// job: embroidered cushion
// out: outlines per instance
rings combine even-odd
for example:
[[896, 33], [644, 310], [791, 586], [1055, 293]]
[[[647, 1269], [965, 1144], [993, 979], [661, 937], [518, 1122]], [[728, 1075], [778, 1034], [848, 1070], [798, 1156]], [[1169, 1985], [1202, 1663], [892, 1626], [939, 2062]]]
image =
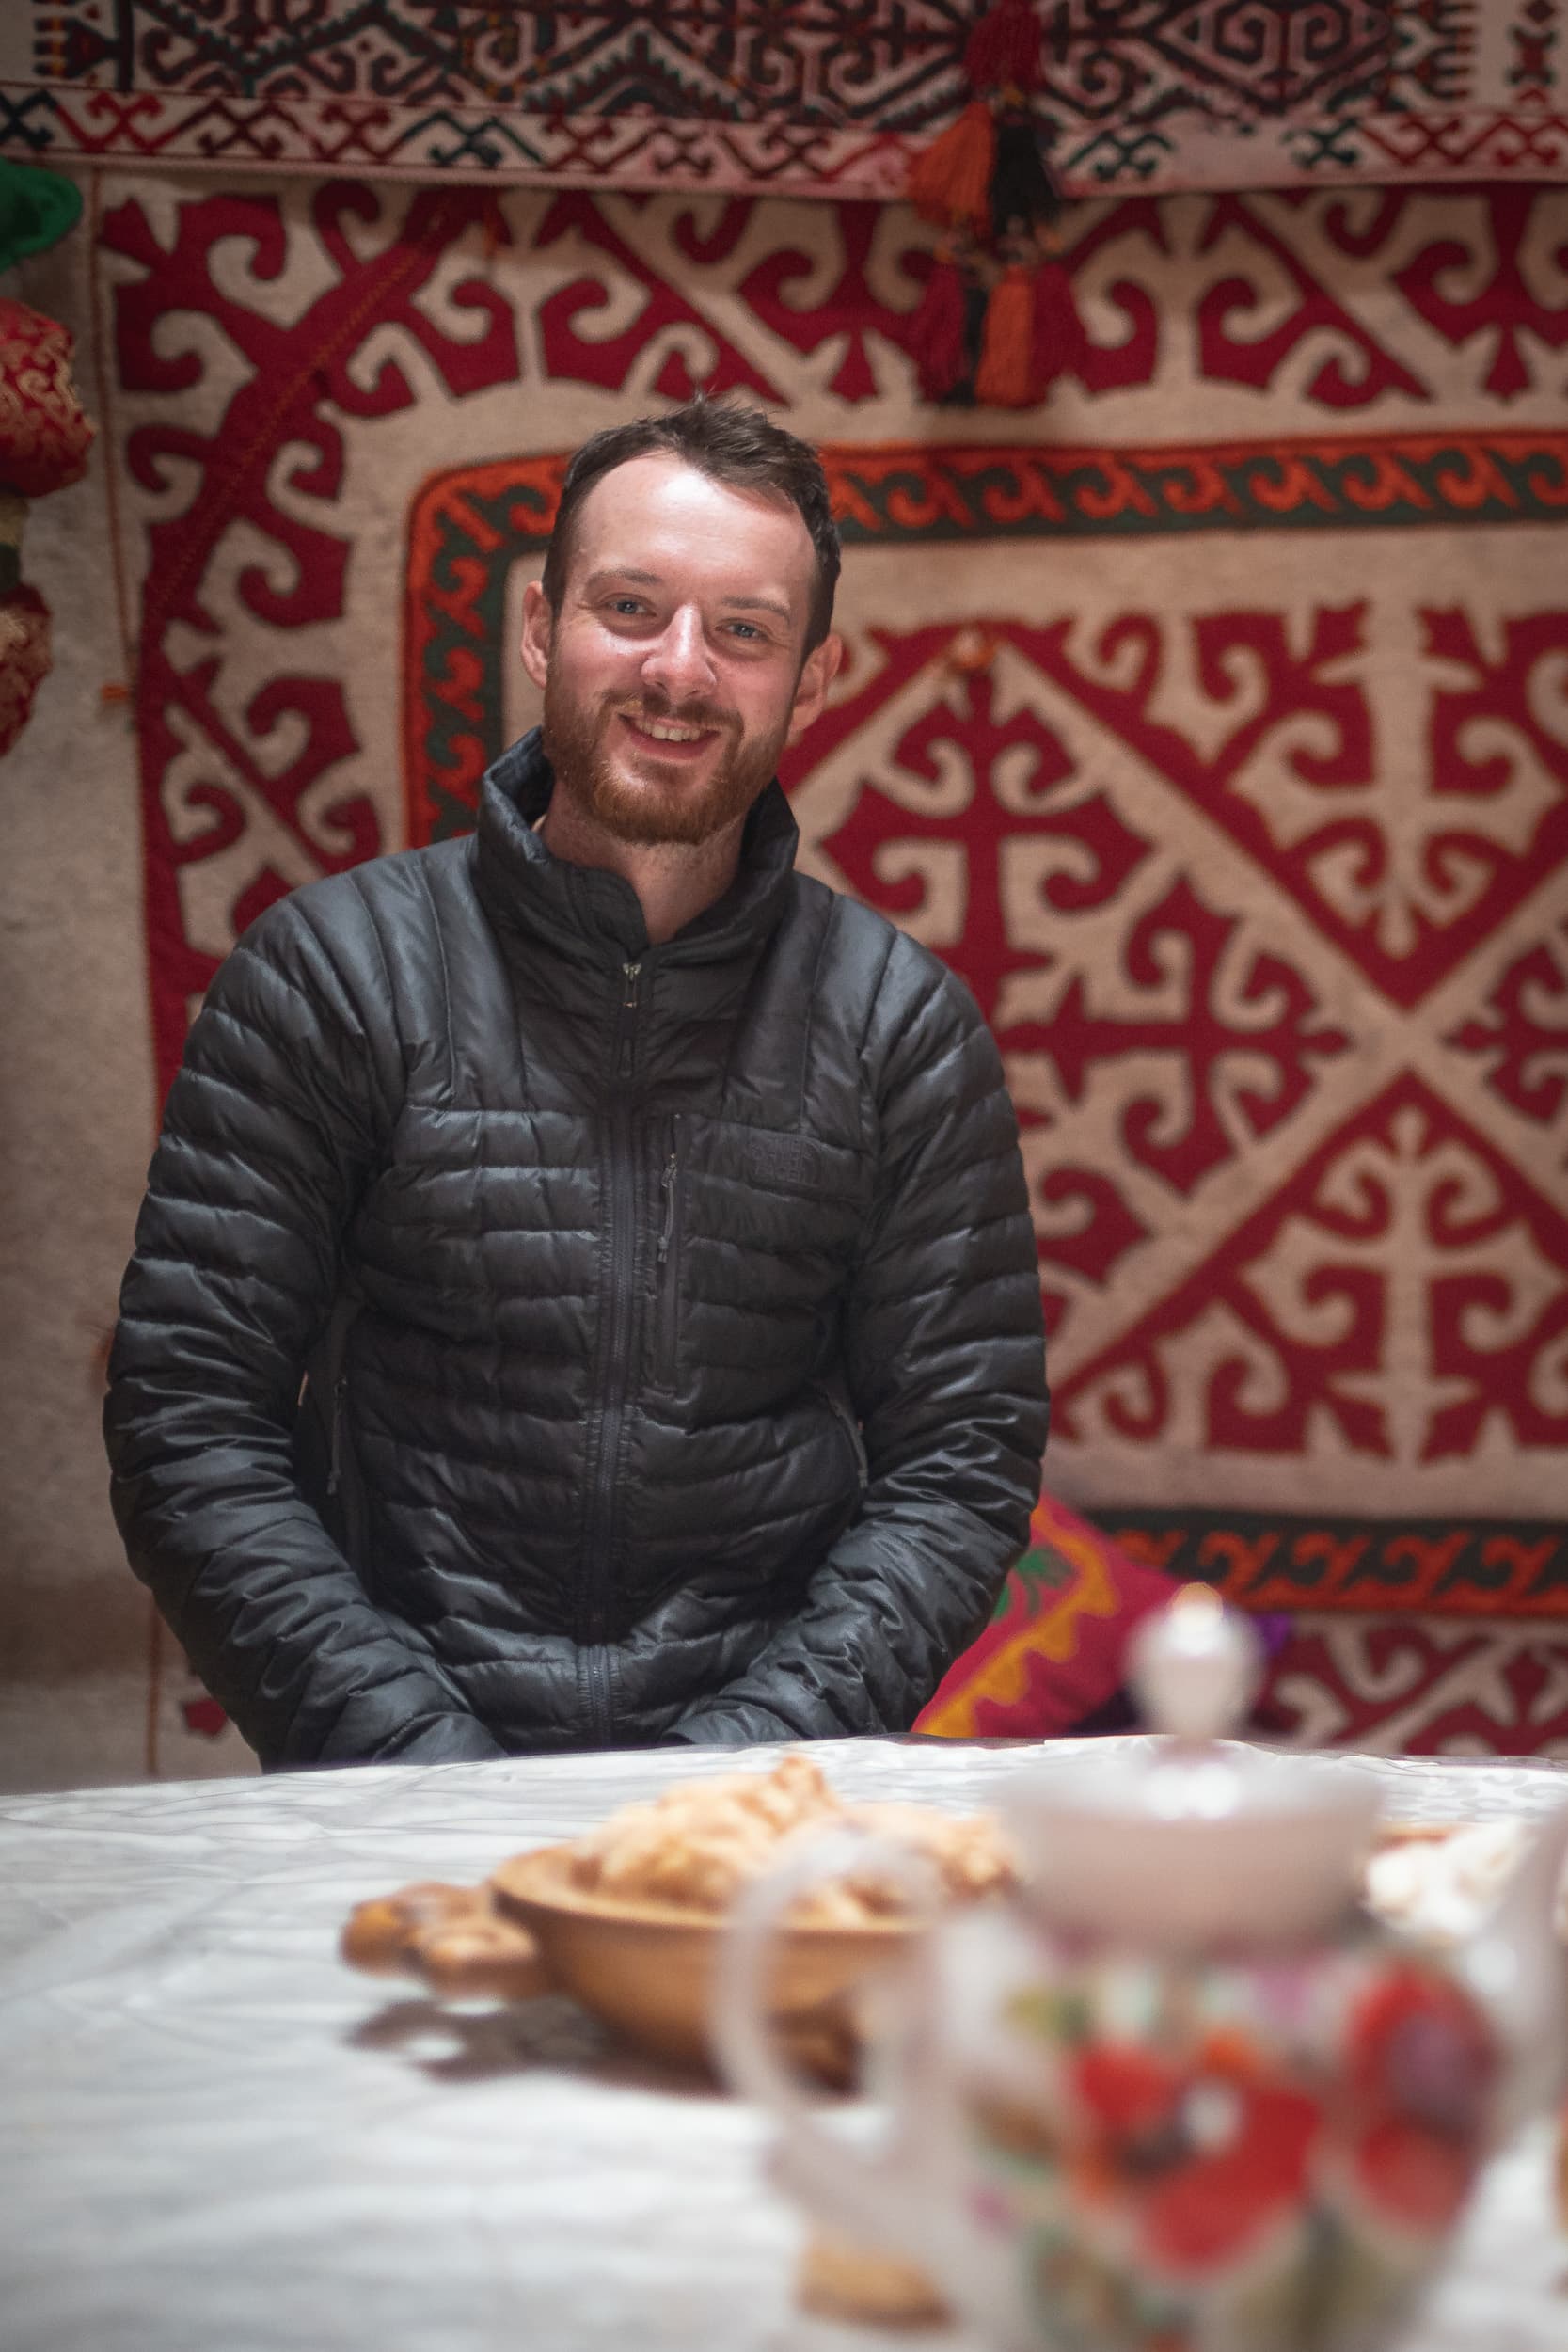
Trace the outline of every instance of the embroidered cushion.
[[912, 1726], [917, 1732], [950, 1738], [1002, 1736], [1043, 1738], [1065, 1733], [1105, 1708], [1121, 1692], [1126, 1644], [1136, 1624], [1178, 1589], [1177, 1580], [1131, 1557], [1096, 1528], [1046, 1493], [1041, 1495], [1032, 1517], [1028, 1548], [1009, 1573], [990, 1622], [977, 1640], [957, 1660]]

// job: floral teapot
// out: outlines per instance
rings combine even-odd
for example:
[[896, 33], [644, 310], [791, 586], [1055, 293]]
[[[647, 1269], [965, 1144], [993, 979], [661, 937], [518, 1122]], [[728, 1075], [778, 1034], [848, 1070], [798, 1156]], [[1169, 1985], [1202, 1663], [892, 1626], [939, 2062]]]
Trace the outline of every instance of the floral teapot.
[[[1380, 1791], [1363, 1766], [1219, 1743], [1247, 1705], [1258, 1669], [1257, 1636], [1205, 1588], [1191, 1588], [1138, 1630], [1131, 1670], [1144, 1710], [1164, 1738], [1023, 1768], [1004, 1807], [1023, 1866], [1016, 1898], [942, 1919], [867, 2026], [872, 2090], [890, 2113], [879, 2145], [845, 2137], [782, 2061], [763, 2020], [769, 1945], [793, 1899], [847, 1861], [842, 1837], [803, 1850], [752, 1890], [728, 1936], [714, 2017], [718, 2049], [734, 2082], [770, 2107], [782, 2127], [777, 2176], [816, 2219], [920, 2265], [985, 2343], [1014, 2352], [1369, 2352], [1388, 2341], [1444, 2252], [1484, 2155], [1515, 2122], [1557, 2095], [1568, 2047], [1568, 1964], [1551, 1920], [1568, 1842], [1568, 1806], [1550, 1817], [1496, 1910], [1468, 1944], [1446, 1953], [1376, 1924], [1355, 1899]], [[853, 1851], [920, 1890], [920, 1865], [893, 1844]]]

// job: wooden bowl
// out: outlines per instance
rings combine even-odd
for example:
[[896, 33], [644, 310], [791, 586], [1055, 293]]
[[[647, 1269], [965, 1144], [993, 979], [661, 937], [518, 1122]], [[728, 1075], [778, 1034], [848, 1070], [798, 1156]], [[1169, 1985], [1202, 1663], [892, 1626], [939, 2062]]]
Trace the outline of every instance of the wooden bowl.
[[[710, 2066], [708, 2018], [723, 1918], [675, 1906], [610, 1898], [572, 1883], [570, 1850], [553, 1845], [518, 1855], [499, 1866], [488, 1882], [497, 1912], [525, 1925], [534, 1937], [547, 1979], [641, 2050], [684, 2066]], [[858, 2042], [852, 1998], [864, 1982], [906, 1949], [913, 1931], [908, 1921], [891, 1919], [851, 1926], [791, 1925], [780, 1933], [770, 2008], [773, 2022], [797, 2063], [834, 2085], [851, 2079]]]

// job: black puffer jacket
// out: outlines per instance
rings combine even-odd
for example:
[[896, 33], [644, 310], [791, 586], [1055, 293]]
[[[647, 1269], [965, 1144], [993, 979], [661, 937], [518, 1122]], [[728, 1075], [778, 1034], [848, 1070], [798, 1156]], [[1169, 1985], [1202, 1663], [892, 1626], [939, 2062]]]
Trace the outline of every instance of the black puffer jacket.
[[[732, 890], [668, 945], [650, 948], [636, 896], [618, 878], [557, 862], [529, 827], [548, 801], [550, 770], [530, 737], [491, 771], [476, 837], [383, 859], [301, 890], [255, 923], [215, 978], [170, 1098], [121, 1303], [106, 1419], [115, 1506], [130, 1555], [199, 1672], [266, 1763], [465, 1757], [685, 1738], [718, 1742], [905, 1728], [987, 1612], [1027, 1528], [1047, 1423], [1037, 1274], [1014, 1120], [992, 1041], [968, 995], [938, 961], [871, 912], [792, 872], [796, 828], [776, 785], [753, 811]], [[314, 1393], [335, 1388], [334, 1427], [317, 1447], [297, 1400], [312, 1348]]]

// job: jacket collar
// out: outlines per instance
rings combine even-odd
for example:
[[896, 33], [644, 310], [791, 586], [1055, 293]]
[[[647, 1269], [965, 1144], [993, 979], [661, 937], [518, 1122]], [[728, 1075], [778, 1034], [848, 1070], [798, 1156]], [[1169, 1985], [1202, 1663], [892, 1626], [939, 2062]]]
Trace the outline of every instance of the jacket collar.
[[[483, 779], [478, 831], [478, 869], [481, 893], [493, 919], [546, 939], [562, 953], [600, 961], [610, 949], [618, 957], [646, 953], [649, 944], [641, 904], [629, 883], [614, 873], [569, 864], [553, 856], [533, 828], [548, 804], [555, 780], [536, 727], [499, 755]], [[788, 896], [799, 834], [786, 797], [776, 780], [768, 786], [747, 817], [736, 877], [724, 894], [657, 952], [669, 961], [711, 961], [760, 946], [781, 919]]]

